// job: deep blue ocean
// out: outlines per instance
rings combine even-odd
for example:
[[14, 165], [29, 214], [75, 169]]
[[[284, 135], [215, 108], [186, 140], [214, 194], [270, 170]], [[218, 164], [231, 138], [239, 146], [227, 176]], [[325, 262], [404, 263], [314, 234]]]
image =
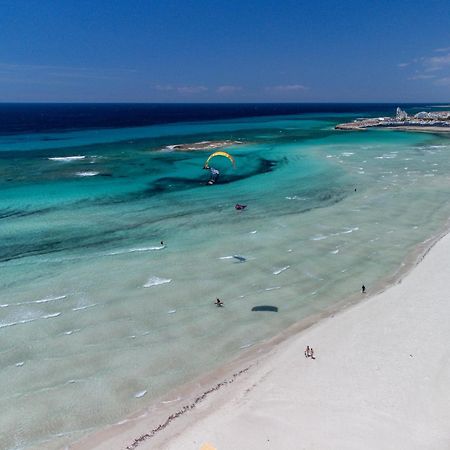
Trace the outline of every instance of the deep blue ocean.
[[[390, 282], [416, 248], [446, 228], [449, 215], [450, 133], [427, 133], [380, 129], [353, 132], [335, 130], [336, 124], [362, 117], [393, 116], [398, 105], [411, 114], [421, 110], [431, 110], [437, 105], [379, 104], [0, 104], [0, 411], [0, 449], [60, 449], [91, 432], [125, 421], [132, 414], [158, 407], [163, 400], [177, 408], [186, 400], [172, 396], [175, 388], [252, 350], [298, 321], [323, 314], [351, 299], [357, 301], [363, 283], [369, 295]], [[229, 151], [237, 164], [219, 156], [212, 161], [221, 174], [216, 185], [208, 185], [209, 172], [202, 169], [206, 159], [215, 150]], [[271, 306], [276, 313], [258, 312], [257, 306]], [[213, 306], [217, 296], [225, 303], [224, 309]], [[236, 203], [248, 205], [245, 210], [235, 210]]]
[[390, 115], [397, 105], [410, 110], [429, 108], [430, 104], [402, 104], [326, 103], [234, 104], [86, 104], [54, 104], [26, 103], [14, 104], [2, 103], [0, 107], [0, 134], [36, 133], [103, 128], [115, 128], [136, 127], [170, 123], [221, 120], [248, 117], [275, 116], [312, 113], [317, 114], [368, 113], [372, 116], [381, 113]]

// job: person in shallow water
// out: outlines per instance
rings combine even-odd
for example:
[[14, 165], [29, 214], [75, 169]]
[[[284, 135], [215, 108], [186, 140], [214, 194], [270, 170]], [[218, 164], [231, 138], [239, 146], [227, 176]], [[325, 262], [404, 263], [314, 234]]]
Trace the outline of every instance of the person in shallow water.
[[218, 307], [220, 307], [224, 306], [222, 301], [218, 298], [217, 298], [215, 302], [215, 305]]
[[218, 170], [211, 166], [211, 167], [206, 164], [203, 168], [204, 169], [209, 169], [211, 174], [210, 181], [209, 179], [208, 184], [214, 184], [217, 180], [220, 174], [219, 170]]
[[238, 203], [235, 205], [235, 209], [238, 210], [244, 210], [247, 206], [248, 205], [243, 205]]

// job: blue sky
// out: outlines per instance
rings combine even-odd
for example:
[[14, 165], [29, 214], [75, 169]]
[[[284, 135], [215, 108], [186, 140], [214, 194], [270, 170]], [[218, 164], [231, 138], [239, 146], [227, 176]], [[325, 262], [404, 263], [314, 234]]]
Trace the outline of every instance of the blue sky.
[[437, 0], [307, 0], [158, 0], [0, 0], [0, 101], [203, 102], [366, 102], [450, 102], [450, 2]]

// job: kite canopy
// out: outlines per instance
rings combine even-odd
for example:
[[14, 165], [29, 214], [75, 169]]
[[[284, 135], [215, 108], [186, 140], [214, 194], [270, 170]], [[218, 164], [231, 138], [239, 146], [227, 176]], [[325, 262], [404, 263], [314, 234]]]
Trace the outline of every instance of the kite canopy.
[[223, 151], [219, 151], [215, 152], [210, 155], [209, 156], [205, 162], [204, 167], [208, 167], [209, 164], [208, 164], [211, 159], [217, 156], [222, 156], [228, 158], [233, 165], [234, 168], [236, 166], [235, 161], [233, 157], [228, 153]]

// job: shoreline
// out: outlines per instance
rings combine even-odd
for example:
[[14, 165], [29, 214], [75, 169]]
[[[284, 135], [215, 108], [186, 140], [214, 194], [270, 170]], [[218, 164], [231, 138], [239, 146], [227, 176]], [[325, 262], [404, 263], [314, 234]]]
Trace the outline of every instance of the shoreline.
[[272, 354], [281, 351], [291, 340], [301, 338], [306, 331], [314, 329], [329, 319], [340, 316], [348, 311], [365, 304], [375, 297], [380, 295], [401, 283], [403, 279], [414, 271], [438, 242], [450, 234], [449, 222], [447, 222], [440, 232], [416, 245], [406, 256], [394, 273], [381, 280], [365, 294], [358, 293], [343, 299], [333, 305], [294, 324], [272, 337], [255, 345], [232, 360], [225, 363], [211, 372], [205, 373], [157, 398], [144, 408], [118, 423], [110, 425], [84, 437], [68, 446], [71, 450], [92, 449], [99, 450], [115, 448], [138, 449], [157, 448], [181, 433], [185, 428], [190, 426], [190, 418], [200, 410], [217, 401], [214, 397], [223, 397], [223, 388], [232, 383], [239, 385], [243, 383], [257, 371], [259, 365], [271, 358]]

